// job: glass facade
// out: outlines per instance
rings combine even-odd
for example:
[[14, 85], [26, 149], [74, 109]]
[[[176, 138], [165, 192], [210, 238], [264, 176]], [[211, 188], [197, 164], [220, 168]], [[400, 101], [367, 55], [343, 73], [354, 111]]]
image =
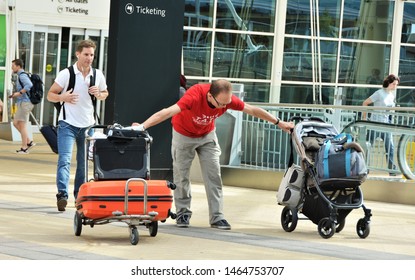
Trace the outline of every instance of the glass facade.
[[[4, 15], [0, 15], [0, 104], [2, 104], [3, 100], [6, 102], [7, 97], [5, 94], [5, 71], [7, 52], [6, 45], [7, 47], [6, 38], [6, 16]], [[3, 118], [3, 111], [1, 107], [0, 110], [0, 122], [2, 122]]]
[[[415, 86], [415, 17], [415, 2], [410, 3], [405, 3], [403, 11], [403, 16], [402, 29], [400, 50], [399, 63], [399, 73], [398, 73], [401, 78], [401, 85], [408, 86]], [[415, 89], [403, 89], [398, 96], [397, 99], [401, 106], [415, 107]]]
[[276, 0], [216, 0], [185, 0], [185, 6], [183, 45], [183, 51], [184, 73], [188, 78], [189, 85], [205, 80], [207, 81], [218, 78], [225, 78], [236, 82], [241, 79], [244, 83], [247, 93], [246, 100], [253, 101], [263, 101], [269, 99], [270, 88], [272, 76], [272, 64], [275, 35]]
[[[415, 1], [365, 0], [185, 0], [183, 43], [183, 73], [187, 78], [189, 86], [196, 83], [207, 82], [223, 77], [234, 83], [243, 83], [246, 92], [245, 101], [261, 102], [333, 104], [334, 96], [341, 88], [343, 104], [350, 105], [361, 105], [364, 99], [381, 86], [382, 79], [390, 73], [398, 74], [402, 80], [397, 92], [397, 101], [400, 106], [415, 106], [414, 96], [415, 84]], [[47, 83], [55, 73], [58, 62], [60, 69], [66, 67], [69, 61], [74, 59], [74, 47], [77, 40], [85, 38], [84, 32], [70, 33], [69, 28], [63, 26], [60, 40], [56, 33], [33, 32], [26, 30], [19, 30], [18, 38], [20, 55], [29, 70], [45, 72]], [[47, 64], [53, 66], [51, 72], [44, 69], [43, 61], [44, 51], [54, 51], [56, 40], [60, 41], [60, 59], [46, 56]], [[106, 62], [106, 40], [96, 53], [95, 66], [102, 65], [105, 70]], [[5, 44], [0, 44], [0, 67], [3, 60], [1, 55], [4, 51]], [[100, 34], [88, 35], [100, 44]], [[0, 26], [5, 24], [5, 16], [0, 16]], [[102, 50], [104, 54], [102, 63], [99, 55]]]
[[[183, 51], [184, 75], [188, 78], [189, 86], [202, 80], [209, 81], [219, 78], [226, 78], [232, 82], [245, 84], [246, 95], [245, 101], [265, 102], [333, 104], [334, 96], [341, 87], [343, 95], [342, 99], [344, 105], [360, 105], [375, 90], [380, 88], [384, 77], [390, 73], [396, 73], [402, 78], [397, 93], [397, 100], [403, 107], [410, 103], [415, 82], [415, 1], [318, 0], [185, 0], [185, 7]], [[279, 12], [278, 7], [285, 8]]]

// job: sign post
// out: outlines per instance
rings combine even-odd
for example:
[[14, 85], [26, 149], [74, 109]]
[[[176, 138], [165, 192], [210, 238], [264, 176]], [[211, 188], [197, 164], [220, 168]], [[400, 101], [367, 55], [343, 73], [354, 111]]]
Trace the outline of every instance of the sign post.
[[[107, 79], [110, 94], [105, 103], [105, 124], [116, 122], [125, 125], [129, 125], [133, 122], [142, 122], [154, 113], [173, 104], [178, 101], [182, 42], [183, 34], [184, 0], [111, 0], [109, 36]], [[151, 179], [171, 179], [172, 175], [171, 142], [172, 129], [170, 119], [148, 130], [153, 139], [153, 143], [151, 147]]]

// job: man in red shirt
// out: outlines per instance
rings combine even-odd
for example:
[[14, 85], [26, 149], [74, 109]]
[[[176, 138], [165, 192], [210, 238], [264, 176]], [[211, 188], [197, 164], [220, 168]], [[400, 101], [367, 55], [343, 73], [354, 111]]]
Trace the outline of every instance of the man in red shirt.
[[245, 103], [233, 94], [231, 83], [223, 79], [214, 81], [210, 84], [197, 84], [188, 89], [184, 95], [176, 104], [158, 111], [141, 124], [139, 129], [145, 130], [166, 120], [172, 118], [173, 131], [172, 146], [173, 170], [174, 183], [177, 187], [174, 193], [174, 197], [177, 214], [176, 224], [180, 227], [188, 227], [190, 218], [192, 213], [190, 209], [191, 201], [190, 167], [197, 151], [208, 201], [210, 225], [214, 228], [229, 230], [231, 227], [224, 217], [223, 210], [223, 198], [221, 173], [219, 160], [221, 152], [215, 130], [215, 120], [229, 109], [237, 110], [273, 123], [283, 130], [289, 133], [294, 126], [293, 122], [284, 122], [261, 108]]

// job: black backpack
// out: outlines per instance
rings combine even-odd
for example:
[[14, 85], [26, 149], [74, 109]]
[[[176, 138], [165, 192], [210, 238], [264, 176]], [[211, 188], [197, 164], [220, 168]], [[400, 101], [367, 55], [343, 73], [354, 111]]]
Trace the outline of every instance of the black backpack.
[[[69, 70], [70, 75], [69, 82], [67, 89], [67, 91], [74, 89], [75, 83], [75, 75], [73, 65], [70, 66], [66, 68]], [[66, 117], [64, 103], [65, 102], [59, 103], [61, 102], [55, 102], [54, 105], [57, 111], [57, 116], [59, 116], [61, 108], [62, 109], [63, 107], [63, 118], [65, 121]], [[100, 120], [96, 111], [96, 107], [97, 101], [96, 97], [92, 95], [90, 95], [93, 104], [94, 110], [94, 117], [96, 117], [98, 121], [99, 124]], [[95, 85], [96, 70], [97, 69], [93, 68], [93, 74], [90, 81], [90, 86]], [[58, 93], [61, 94], [62, 92]]]
[[[29, 98], [32, 104], [36, 105], [37, 104], [41, 102], [44, 94], [43, 87], [43, 82], [41, 78], [38, 74], [31, 74], [26, 72], [22, 72], [25, 74], [29, 77], [33, 85], [30, 90], [31, 91], [27, 92]], [[20, 80], [20, 75], [19, 78], [19, 82], [22, 88], [24, 88], [24, 86]]]

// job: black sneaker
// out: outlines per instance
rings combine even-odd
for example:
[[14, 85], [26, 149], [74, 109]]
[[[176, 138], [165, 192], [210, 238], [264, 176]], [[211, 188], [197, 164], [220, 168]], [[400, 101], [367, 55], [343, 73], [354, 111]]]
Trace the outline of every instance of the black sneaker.
[[25, 149], [21, 148], [18, 150], [16, 150], [16, 153], [19, 154], [29, 154], [28, 148]]
[[184, 214], [180, 215], [179, 215], [176, 220], [176, 225], [179, 227], [185, 228], [189, 227], [190, 215]]
[[218, 221], [212, 224], [211, 225], [212, 228], [214, 228], [226, 230], [230, 230], [231, 228], [230, 224], [224, 219], [219, 221]]
[[67, 205], [67, 198], [65, 194], [60, 192], [57, 195], [56, 193], [57, 201], [57, 205], [58, 211], [65, 211], [65, 209]]

